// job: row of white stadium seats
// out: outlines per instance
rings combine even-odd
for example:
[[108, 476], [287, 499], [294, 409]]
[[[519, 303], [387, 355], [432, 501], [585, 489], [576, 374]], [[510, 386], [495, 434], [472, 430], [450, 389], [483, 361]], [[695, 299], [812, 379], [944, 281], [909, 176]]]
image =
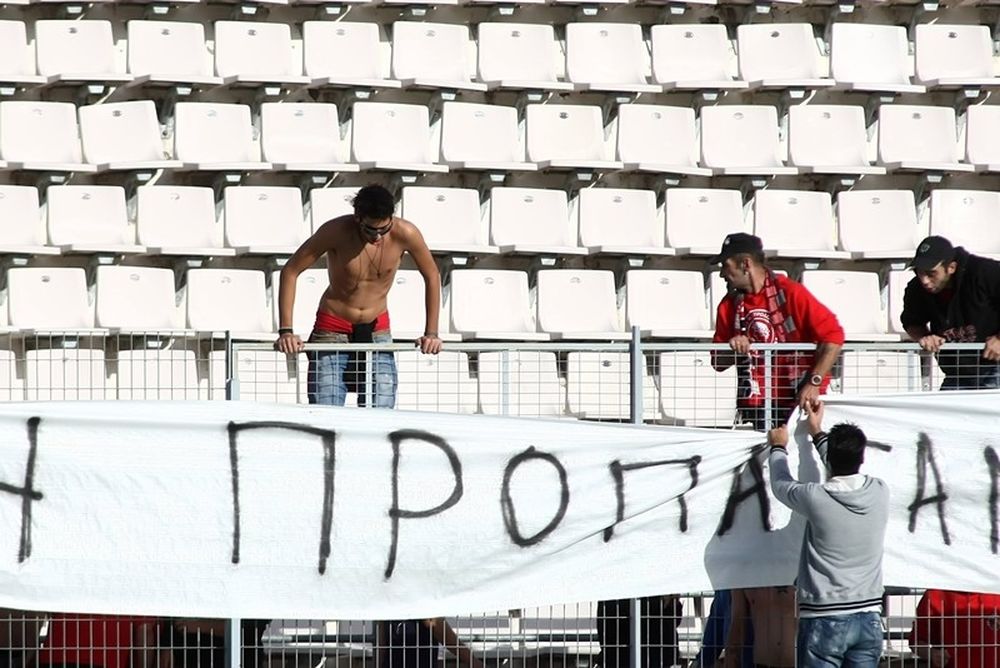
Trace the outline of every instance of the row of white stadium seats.
[[[628, 420], [630, 408], [629, 357], [627, 353], [568, 352], [560, 375], [560, 363], [555, 352], [521, 351], [479, 352], [475, 376], [471, 373], [468, 353], [444, 351], [437, 355], [423, 355], [416, 351], [395, 352], [398, 374], [397, 409], [555, 417], [563, 416]], [[39, 348], [20, 354], [0, 348], [0, 401], [99, 399], [151, 400], [160, 399], [225, 399], [225, 351], [213, 351], [200, 359], [195, 351], [181, 348], [161, 350], [119, 350], [107, 356], [100, 348], [52, 349]], [[697, 426], [732, 426], [736, 416], [736, 380], [734, 367], [720, 374], [712, 369], [707, 352], [658, 353], [656, 366], [643, 368], [643, 418]], [[235, 387], [240, 400], [291, 403], [306, 403], [308, 366], [304, 357], [261, 351], [237, 351], [234, 367]], [[898, 352], [848, 352], [842, 355], [839, 389], [845, 393], [915, 391], [922, 386], [918, 356]]]
[[[635, 269], [626, 272], [620, 301], [613, 271], [567, 269], [539, 270], [532, 291], [525, 271], [494, 269], [458, 269], [451, 271], [439, 328], [450, 339], [545, 341], [555, 339], [602, 340], [627, 338], [626, 327], [638, 327], [655, 338], [711, 338], [715, 306], [725, 294], [725, 284], [716, 272], [712, 272], [707, 292], [702, 271]], [[121, 265], [97, 267], [93, 301], [89, 295], [85, 269], [72, 267], [15, 267], [6, 271], [7, 293], [0, 320], [6, 330], [124, 332], [164, 331], [231, 332], [240, 340], [272, 340], [278, 324], [276, 289], [280, 282], [279, 271], [271, 274], [271, 295], [267, 293], [265, 272], [256, 270], [213, 268], [188, 269], [185, 289], [178, 294], [172, 269]], [[888, 309], [883, 304], [879, 275], [873, 271], [807, 270], [802, 273], [802, 283], [837, 314], [850, 340], [899, 341], [902, 292], [912, 273], [902, 270], [891, 271], [888, 281]], [[424, 281], [416, 270], [400, 270], [389, 293], [388, 306], [396, 339], [416, 338], [424, 329]], [[293, 325], [303, 337], [311, 331], [317, 306], [328, 284], [326, 269], [309, 269], [298, 280]]]
[[295, 48], [289, 24], [222, 20], [214, 23], [214, 68], [201, 23], [129, 20], [126, 65], [117, 54], [110, 20], [39, 20], [34, 22], [34, 51], [21, 21], [0, 21], [0, 79], [26, 85], [97, 80], [122, 83], [183, 82], [206, 86], [279, 82], [294, 86], [426, 87], [485, 91], [489, 88], [655, 92], [686, 89], [805, 88], [918, 92], [936, 88], [996, 86], [991, 35], [988, 26], [927, 24], [916, 26], [915, 84], [906, 30], [901, 26], [838, 22], [832, 26], [829, 65], [825, 62], [810, 23], [744, 24], [737, 28], [738, 73], [733, 71], [732, 45], [725, 24], [653, 25], [647, 43], [639, 24], [596, 22], [566, 24], [564, 55], [551, 24], [479, 23], [474, 41], [468, 25], [399, 21], [392, 24], [391, 58], [377, 23], [306, 21], [302, 28], [301, 52]]
[[[838, 193], [835, 208], [828, 192], [769, 189], [758, 190], [745, 216], [740, 191], [725, 189], [675, 188], [666, 190], [663, 207], [657, 208], [655, 191], [613, 188], [583, 188], [571, 201], [564, 190], [496, 186], [482, 205], [475, 189], [409, 186], [402, 189], [398, 213], [418, 226], [432, 252], [456, 255], [611, 255], [696, 257], [714, 255], [727, 234], [736, 231], [751, 232], [762, 238], [767, 254], [776, 258], [885, 261], [911, 258], [918, 241], [928, 234], [939, 234], [981, 255], [1000, 255], [1000, 192], [936, 188], [919, 217], [911, 190], [855, 190]], [[123, 186], [81, 185], [47, 187], [45, 207], [39, 208], [38, 190], [31, 186], [0, 186], [0, 254], [27, 255], [94, 254], [182, 256], [289, 255], [324, 222], [351, 213], [355, 187], [334, 187], [311, 190], [309, 214], [305, 215], [299, 188], [284, 186], [231, 186], [224, 189], [218, 217], [212, 188], [189, 186], [142, 186], [136, 190], [134, 223], [130, 220]]]
[[[336, 105], [323, 103], [264, 103], [261, 108], [261, 140], [256, 144], [249, 105], [189, 102], [175, 104], [172, 160], [165, 149], [154, 103], [150, 99], [80, 107], [67, 102], [0, 101], [0, 169], [82, 172], [155, 169], [226, 171], [356, 172], [363, 169], [444, 173], [450, 170], [519, 171], [583, 169], [700, 175], [884, 174], [888, 171], [1000, 172], [1000, 105], [972, 105], [966, 114], [964, 152], [959, 141], [955, 109], [941, 106], [882, 105], [875, 140], [869, 145], [863, 107], [844, 105], [801, 105], [790, 108], [787, 146], [781, 145], [776, 107], [762, 105], [724, 105], [702, 108], [698, 124], [691, 108], [640, 104], [620, 105], [614, 125], [606, 129], [599, 105], [531, 104], [526, 107], [523, 134], [515, 107], [457, 102], [444, 102], [439, 123], [431, 124], [428, 106], [414, 104], [362, 102], [353, 103], [351, 119], [342, 132]], [[876, 152], [879, 165], [870, 165], [871, 153]]]

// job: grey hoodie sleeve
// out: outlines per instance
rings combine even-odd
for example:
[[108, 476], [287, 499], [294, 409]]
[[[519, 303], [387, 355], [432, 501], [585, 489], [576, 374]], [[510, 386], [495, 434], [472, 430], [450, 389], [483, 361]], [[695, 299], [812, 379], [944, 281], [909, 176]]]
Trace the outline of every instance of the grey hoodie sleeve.
[[821, 431], [811, 438], [821, 458], [823, 464], [827, 466], [828, 436], [825, 431]]
[[785, 448], [771, 447], [769, 461], [770, 477], [772, 492], [779, 501], [793, 510], [805, 514], [809, 504], [808, 485], [799, 482], [792, 477], [788, 463], [788, 456]]

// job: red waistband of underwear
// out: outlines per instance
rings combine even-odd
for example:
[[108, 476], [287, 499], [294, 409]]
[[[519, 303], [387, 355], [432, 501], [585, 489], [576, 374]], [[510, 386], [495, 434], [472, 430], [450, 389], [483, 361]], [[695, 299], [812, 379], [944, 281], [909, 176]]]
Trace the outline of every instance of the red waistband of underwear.
[[[352, 334], [354, 331], [354, 324], [339, 316], [318, 309], [314, 326], [315, 330], [347, 334]], [[381, 331], [390, 329], [390, 323], [388, 311], [384, 311], [376, 317], [373, 323], [372, 331]]]

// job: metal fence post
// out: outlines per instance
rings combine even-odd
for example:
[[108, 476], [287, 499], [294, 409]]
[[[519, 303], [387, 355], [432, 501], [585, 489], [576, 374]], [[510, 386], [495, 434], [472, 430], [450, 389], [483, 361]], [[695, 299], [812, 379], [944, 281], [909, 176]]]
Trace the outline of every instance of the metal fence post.
[[[629, 352], [630, 356], [630, 417], [633, 424], [642, 424], [643, 418], [643, 382], [644, 360], [641, 343], [640, 329], [634, 325], [631, 330], [631, 336]], [[641, 668], [641, 646], [642, 640], [640, 599], [632, 598], [629, 605], [629, 668]]]
[[239, 400], [240, 396], [239, 387], [239, 382], [237, 375], [234, 371], [235, 361], [234, 343], [231, 336], [231, 332], [227, 330], [224, 338], [225, 354], [224, 362], [225, 370], [225, 396], [226, 400]]
[[[240, 668], [241, 662], [241, 636], [240, 632], [241, 620], [237, 618], [230, 618], [226, 627], [224, 638], [224, 643], [226, 658], [226, 665], [232, 668]], [[226, 375], [225, 390], [226, 400], [239, 400], [239, 382], [234, 371], [234, 361], [235, 357], [231, 332], [226, 331], [225, 342], [225, 371]]]

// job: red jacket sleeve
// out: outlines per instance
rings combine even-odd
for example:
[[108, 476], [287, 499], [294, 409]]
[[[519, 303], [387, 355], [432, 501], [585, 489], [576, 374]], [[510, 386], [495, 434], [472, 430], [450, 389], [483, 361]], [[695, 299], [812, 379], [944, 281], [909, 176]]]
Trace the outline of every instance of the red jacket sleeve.
[[713, 338], [713, 343], [724, 343], [729, 341], [734, 335], [733, 329], [734, 325], [734, 309], [733, 300], [726, 294], [718, 304], [716, 318], [716, 326]]
[[796, 326], [800, 331], [800, 340], [804, 342], [823, 343], [842, 345], [845, 340], [844, 332], [835, 314], [811, 294], [804, 286], [783, 277], [778, 277], [779, 285], [784, 283], [783, 287], [788, 301], [788, 308], [793, 317]]

